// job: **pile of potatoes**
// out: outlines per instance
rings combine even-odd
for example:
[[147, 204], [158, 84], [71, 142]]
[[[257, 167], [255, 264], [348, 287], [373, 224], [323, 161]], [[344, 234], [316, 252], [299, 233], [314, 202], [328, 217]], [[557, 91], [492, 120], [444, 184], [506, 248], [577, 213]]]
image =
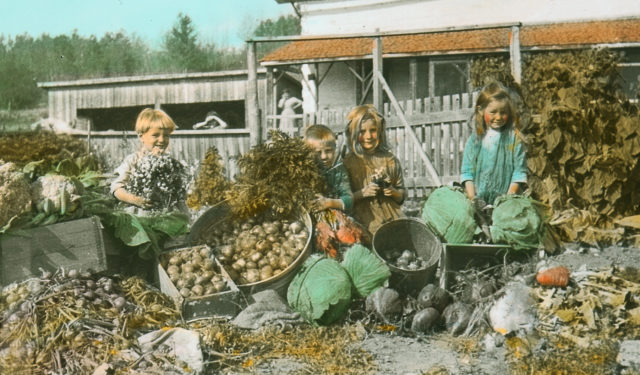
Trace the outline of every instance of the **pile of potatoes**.
[[251, 218], [244, 221], [228, 221], [222, 222], [212, 227], [205, 240], [208, 245], [215, 249], [215, 255], [227, 271], [232, 279], [239, 285], [243, 285], [263, 281], [279, 274], [289, 267], [300, 255], [306, 246], [310, 235], [309, 230], [301, 220], [265, 218]]
[[164, 255], [160, 257], [160, 262], [171, 280], [184, 298], [203, 296], [218, 293], [227, 289], [227, 281], [218, 268], [214, 259], [212, 249], [206, 245], [200, 245], [192, 247], [178, 250]]
[[421, 256], [417, 255], [416, 251], [410, 249], [406, 249], [402, 250], [395, 249], [389, 253], [388, 257], [389, 262], [396, 267], [405, 270], [410, 270], [412, 271], [425, 269], [429, 263]]

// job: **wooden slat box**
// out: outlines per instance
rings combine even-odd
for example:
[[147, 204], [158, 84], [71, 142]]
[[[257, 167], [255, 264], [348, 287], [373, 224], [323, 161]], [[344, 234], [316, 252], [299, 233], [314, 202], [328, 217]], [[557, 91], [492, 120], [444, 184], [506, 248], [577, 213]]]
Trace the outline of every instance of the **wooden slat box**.
[[[161, 291], [171, 297], [175, 302], [177, 307], [181, 309], [183, 317], [186, 321], [202, 318], [212, 317], [233, 318], [247, 305], [246, 301], [243, 301], [243, 296], [238, 287], [234, 282], [218, 260], [214, 258], [217, 270], [221, 273], [225, 280], [227, 285], [227, 289], [218, 293], [194, 297], [184, 298], [170, 278], [166, 271], [158, 261], [156, 266], [158, 283]], [[186, 248], [180, 248], [161, 254], [163, 255], [185, 249]], [[206, 245], [197, 245], [200, 246], [208, 246]]]
[[18, 231], [0, 236], [0, 280], [3, 286], [13, 282], [17, 282], [42, 275], [40, 268], [52, 272], [61, 267], [83, 271], [90, 269], [97, 272], [107, 271], [118, 256], [117, 241], [112, 241], [109, 234], [105, 232], [98, 217], [93, 217], [80, 219]]

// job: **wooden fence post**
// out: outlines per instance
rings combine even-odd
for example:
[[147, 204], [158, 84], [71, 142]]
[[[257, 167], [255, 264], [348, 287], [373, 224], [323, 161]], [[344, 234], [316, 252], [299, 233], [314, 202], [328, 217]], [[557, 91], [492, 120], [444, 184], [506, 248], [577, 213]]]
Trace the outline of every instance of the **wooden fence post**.
[[[382, 46], [382, 40], [379, 36], [374, 39], [373, 44], [372, 54], [373, 58], [373, 101], [374, 107], [379, 111], [383, 108], [381, 108], [383, 101], [383, 91], [380, 84], [379, 76], [382, 76], [383, 69]], [[380, 75], [376, 74], [378, 71]]]
[[247, 120], [247, 126], [250, 131], [250, 145], [253, 146], [260, 144], [262, 140], [262, 128], [260, 122], [258, 95], [257, 72], [256, 47], [256, 43], [252, 41], [247, 41], [247, 59], [248, 77], [245, 104], [246, 102]]
[[520, 47], [519, 34], [520, 26], [512, 26], [510, 36], [510, 52], [511, 72], [514, 79], [516, 83], [521, 84], [521, 54]]

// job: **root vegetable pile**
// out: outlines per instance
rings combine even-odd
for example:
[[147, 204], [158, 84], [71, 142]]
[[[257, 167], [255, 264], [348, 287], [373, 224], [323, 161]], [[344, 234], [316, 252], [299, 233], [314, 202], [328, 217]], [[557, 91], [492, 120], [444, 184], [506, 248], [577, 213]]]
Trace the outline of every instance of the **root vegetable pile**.
[[307, 244], [310, 234], [308, 229], [300, 220], [274, 219], [268, 216], [243, 220], [228, 221], [215, 226], [202, 240], [215, 249], [217, 258], [223, 265], [233, 280], [241, 285], [266, 280], [284, 271], [297, 259]]
[[180, 293], [182, 297], [187, 298], [213, 294], [218, 293], [227, 289], [227, 282], [213, 258], [213, 254], [212, 250], [209, 246], [203, 245], [175, 251], [169, 254], [166, 254], [161, 257], [161, 264]]

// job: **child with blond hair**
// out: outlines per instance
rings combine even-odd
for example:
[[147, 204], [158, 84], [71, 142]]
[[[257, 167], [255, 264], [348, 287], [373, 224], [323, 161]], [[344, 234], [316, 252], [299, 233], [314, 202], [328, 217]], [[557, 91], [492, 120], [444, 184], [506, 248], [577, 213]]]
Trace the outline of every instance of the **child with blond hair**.
[[363, 105], [354, 108], [348, 115], [347, 139], [349, 151], [343, 161], [349, 175], [350, 183], [354, 196], [354, 217], [361, 223], [373, 234], [383, 223], [405, 216], [400, 208], [406, 197], [402, 169], [398, 158], [390, 152], [386, 142], [385, 129], [385, 118], [371, 105]]
[[[111, 184], [110, 191], [118, 200], [143, 210], [160, 207], [168, 197], [162, 193], [172, 190], [177, 192], [176, 196], [170, 198], [172, 202], [181, 202], [186, 198], [182, 196], [182, 189], [186, 190], [183, 179], [185, 172], [184, 166], [176, 160], [168, 156], [167, 152], [170, 140], [170, 134], [175, 130], [176, 126], [170, 116], [160, 109], [146, 108], [139, 113], [136, 121], [135, 128], [140, 144], [140, 149], [136, 152], [125, 157], [124, 161], [115, 171], [116, 176]], [[146, 167], [151, 168], [158, 168], [158, 161], [162, 163], [165, 178], [150, 180], [142, 178], [136, 178], [136, 173]], [[135, 212], [140, 214], [140, 209]]]

